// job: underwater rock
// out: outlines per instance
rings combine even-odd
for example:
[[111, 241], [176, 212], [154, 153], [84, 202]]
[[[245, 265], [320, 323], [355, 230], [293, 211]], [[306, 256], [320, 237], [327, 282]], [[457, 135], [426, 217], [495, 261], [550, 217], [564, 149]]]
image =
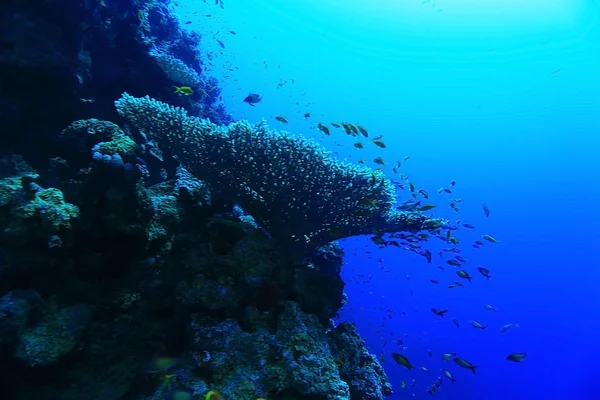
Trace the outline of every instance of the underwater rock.
[[388, 396], [392, 394], [392, 389], [385, 372], [376, 357], [368, 352], [354, 325], [348, 322], [343, 322], [334, 329], [328, 331], [327, 335], [331, 351], [335, 358], [340, 360], [340, 376], [350, 386], [351, 400], [382, 400], [384, 396]]
[[[244, 332], [235, 320], [227, 320], [217, 323], [200, 316], [194, 318], [190, 326], [190, 333], [192, 337], [192, 356], [198, 363], [198, 367], [222, 394], [224, 398], [233, 398], [241, 400], [254, 400], [259, 397], [286, 399], [317, 397], [334, 400], [349, 400], [349, 386], [339, 378], [338, 368], [329, 350], [325, 336], [325, 329], [314, 316], [303, 313], [296, 304], [288, 301], [278, 319], [278, 329], [274, 334], [261, 329], [253, 333]], [[211, 356], [205, 361], [207, 352]]]
[[48, 315], [32, 328], [24, 332], [19, 339], [20, 342], [16, 352], [16, 356], [24, 361], [30, 366], [47, 366], [58, 361], [58, 359], [72, 351], [82, 337], [85, 328], [91, 318], [91, 311], [83, 305], [79, 305], [62, 309], [55, 314]]
[[[0, 233], [0, 243], [8, 241], [15, 245], [24, 241], [40, 239], [49, 243], [55, 235], [61, 236], [66, 234], [73, 228], [72, 223], [80, 214], [78, 207], [65, 201], [63, 194], [59, 189], [53, 188], [42, 189], [36, 182], [40, 176], [25, 165], [19, 157], [13, 157], [12, 161], [20, 163], [16, 170], [25, 171], [17, 175], [0, 179], [0, 221], [5, 227]], [[2, 162], [6, 165], [7, 161]]]
[[[135, 162], [135, 157], [138, 147], [134, 140], [124, 133], [119, 126], [111, 122], [94, 119], [74, 121], [65, 129], [60, 133], [60, 140], [67, 145], [71, 152], [66, 156], [70, 162], [76, 162], [84, 155], [83, 159], [89, 163], [90, 159], [97, 162], [104, 162], [122, 167], [124, 166], [124, 160], [128, 162]], [[117, 165], [119, 159], [121, 165]], [[76, 164], [83, 164], [79, 162]]]
[[30, 306], [28, 302], [24, 299], [15, 296], [10, 291], [9, 293], [0, 298], [0, 347], [10, 346], [16, 342], [27, 326], [29, 318]]

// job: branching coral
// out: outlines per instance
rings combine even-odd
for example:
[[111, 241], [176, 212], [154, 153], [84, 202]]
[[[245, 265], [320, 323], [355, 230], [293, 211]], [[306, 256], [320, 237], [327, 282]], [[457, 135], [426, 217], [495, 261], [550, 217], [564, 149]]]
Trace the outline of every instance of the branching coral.
[[170, 152], [194, 175], [208, 183], [212, 190], [224, 198], [236, 202], [249, 213], [276, 239], [285, 243], [304, 243], [323, 244], [342, 237], [372, 233], [375, 228], [380, 232], [434, 230], [444, 225], [444, 221], [431, 219], [417, 213], [399, 213], [392, 208], [396, 202], [394, 186], [380, 172], [364, 167], [336, 161], [319, 143], [286, 132], [270, 130], [264, 124], [254, 125], [244, 121], [234, 123], [225, 127], [188, 115], [185, 110], [148, 98], [135, 98], [125, 93], [116, 103], [117, 111], [132, 125], [154, 139], [164, 151]]

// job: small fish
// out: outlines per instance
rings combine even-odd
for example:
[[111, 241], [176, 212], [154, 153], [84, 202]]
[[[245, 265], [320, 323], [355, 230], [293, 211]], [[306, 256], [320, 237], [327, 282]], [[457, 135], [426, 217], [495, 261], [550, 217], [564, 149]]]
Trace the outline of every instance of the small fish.
[[439, 281], [438, 281], [434, 279], [430, 279], [430, 282], [434, 284], [439, 284]]
[[357, 142], [353, 144], [354, 147], [359, 149], [363, 149], [364, 147], [363, 143], [361, 142]]
[[430, 262], [431, 264], [432, 258], [432, 254], [430, 250], [425, 250], [424, 255], [426, 258], [429, 264]]
[[422, 205], [419, 209], [419, 211], [428, 211], [437, 207], [433, 204], [428, 204], [430, 203]]
[[431, 350], [429, 348], [428, 353], [428, 354], [430, 358], [433, 357], [433, 354]]
[[356, 126], [361, 134], [366, 138], [368, 138], [369, 137], [367, 129], [361, 125], [358, 125]]
[[233, 35], [236, 35], [236, 32], [232, 30], [229, 30], [228, 32]]
[[421, 189], [417, 192], [420, 194], [426, 199], [428, 199], [429, 198], [428, 193], [423, 189]]
[[503, 333], [504, 333], [509, 329], [513, 327], [521, 327], [517, 324], [519, 323], [510, 323], [508, 324], [507, 324], [502, 327], [500, 332]]
[[329, 136], [330, 135], [330, 131], [329, 127], [328, 127], [320, 122], [319, 123], [318, 121], [317, 128], [325, 134]]
[[221, 400], [221, 396], [219, 391], [215, 390], [210, 390], [205, 396], [205, 400]]
[[487, 327], [488, 326], [484, 325], [478, 321], [476, 320], [469, 320], [469, 323], [474, 327], [477, 329], [485, 330]]
[[372, 143], [381, 148], [386, 148], [386, 146], [384, 142], [380, 140], [376, 139], [375, 138], [372, 142]]
[[442, 371], [443, 375], [453, 383], [457, 381], [456, 380], [453, 375], [450, 371], [446, 369], [442, 369]]
[[216, 40], [220, 47], [224, 49], [225, 47], [224, 43], [220, 40], [216, 39], [218, 40]]
[[243, 99], [243, 103], [247, 103], [249, 105], [254, 107], [255, 105], [256, 104], [261, 102], [262, 98], [260, 95], [251, 93]]
[[457, 365], [463, 368], [471, 370], [473, 373], [474, 375], [475, 373], [475, 371], [478, 367], [471, 364], [471, 363], [464, 359], [459, 357], [455, 357], [453, 360]]
[[430, 371], [427, 367], [423, 366], [419, 368], [421, 369], [421, 370], [425, 372], [430, 372]]
[[454, 180], [450, 182], [451, 187], [452, 186], [455, 186], [456, 185], [456, 181]]
[[406, 383], [403, 381], [401, 381], [401, 388], [404, 389], [406, 388]]
[[175, 90], [174, 93], [178, 93], [183, 95], [188, 96], [192, 95], [194, 93], [191, 87], [189, 86], [183, 86], [179, 87], [175, 86]]
[[456, 353], [446, 353], [442, 355], [442, 360], [444, 361], [448, 361], [452, 359], [452, 358], [456, 356]]
[[489, 304], [484, 304], [485, 309], [489, 311], [496, 311], [495, 307]]
[[180, 364], [182, 360], [179, 358], [168, 357], [162, 356], [156, 356], [152, 360], [145, 369], [146, 372], [151, 373], [156, 373], [163, 372], [167, 371]]
[[404, 356], [398, 353], [391, 353], [393, 359], [400, 365], [404, 367], [409, 370], [412, 370], [413, 367], [409, 360]]
[[460, 282], [457, 281], [453, 283], [455, 284], [455, 285], [460, 287], [464, 287], [464, 285]]
[[288, 124], [288, 120], [283, 116], [276, 116], [275, 119], [280, 122], [286, 124]]
[[333, 122], [329, 123], [334, 127], [336, 128], [340, 128], [341, 126], [341, 124]]
[[407, 200], [399, 206], [395, 208], [401, 211], [413, 211], [419, 208], [420, 204], [420, 201], [411, 200]]
[[488, 217], [490, 216], [490, 210], [486, 204], [483, 204], [482, 207], [483, 211], [485, 216]]
[[498, 240], [493, 237], [493, 236], [486, 234], [481, 236], [484, 237], [482, 238], [492, 243], [498, 243]]
[[435, 308], [431, 308], [431, 311], [438, 316], [442, 317], [443, 319], [444, 315], [450, 310], [439, 310]]
[[192, 23], [192, 22], [193, 21], [189, 20], [184, 23], [187, 25], [188, 25]]
[[377, 176], [373, 171], [371, 174], [371, 179], [373, 187], [376, 184], [378, 179], [377, 180]]
[[411, 157], [412, 156], [407, 156], [405, 157], [404, 157], [403, 161], [406, 161], [410, 159]]
[[384, 165], [388, 164], [380, 157], [377, 157], [373, 160], [374, 162], [375, 163], [380, 165]]
[[305, 112], [307, 113], [303, 113], [305, 114], [303, 115], [305, 119], [311, 118], [309, 117], [311, 116], [310, 112]]
[[527, 353], [513, 353], [506, 357], [507, 360], [515, 362], [520, 362], [524, 360], [528, 355]]
[[459, 321], [455, 318], [451, 320], [453, 321], [451, 322], [453, 322], [455, 326], [459, 327], [460, 326]]
[[375, 200], [368, 199], [364, 199], [359, 203], [362, 205], [370, 207], [376, 207], [377, 205], [377, 201]]
[[471, 282], [472, 276], [469, 275], [468, 272], [467, 272], [463, 270], [459, 270], [455, 273], [460, 277], [464, 279], [466, 279], [470, 282]]
[[488, 279], [492, 278], [491, 277], [491, 274], [489, 270], [489, 269], [486, 268], [481, 266], [478, 266], [477, 269], [480, 273], [482, 275]]
[[475, 226], [472, 225], [467, 223], [464, 223], [463, 226], [464, 227], [468, 229], [475, 229]]
[[415, 185], [411, 182], [409, 182], [409, 186], [412, 193], [413, 192], [415, 191]]
[[460, 267], [461, 265], [462, 264], [458, 261], [454, 259], [451, 259], [446, 261], [446, 264], [457, 267]]

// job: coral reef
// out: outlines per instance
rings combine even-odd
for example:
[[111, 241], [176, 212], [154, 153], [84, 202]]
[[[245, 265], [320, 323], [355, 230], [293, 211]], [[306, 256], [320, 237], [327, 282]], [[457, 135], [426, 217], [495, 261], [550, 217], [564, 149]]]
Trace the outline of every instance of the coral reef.
[[[334, 239], [378, 230], [382, 232], [434, 230], [446, 223], [417, 213], [396, 213], [394, 190], [381, 173], [340, 163], [314, 142], [244, 122], [233, 123], [219, 100], [219, 82], [205, 73], [200, 55], [201, 36], [184, 32], [166, 0], [6, 1], [0, 6], [0, 125], [0, 290], [0, 383], [3, 399], [71, 400], [168, 399], [205, 396], [209, 390], [219, 390], [225, 399], [381, 399], [391, 393], [386, 374], [350, 324], [333, 327], [332, 320], [345, 302], [344, 283], [340, 276], [344, 252]], [[189, 97], [174, 93], [173, 85], [190, 85], [194, 93]], [[114, 109], [113, 101], [125, 92], [157, 99], [123, 96]], [[376, 204], [369, 215], [363, 208], [364, 199]], [[116, 125], [121, 116], [136, 129]]]
[[[286, 399], [308, 398], [351, 399], [353, 392], [362, 393], [358, 381], [342, 377], [325, 332], [345, 299], [340, 273], [344, 251], [334, 243], [315, 249], [312, 258], [295, 262], [240, 208], [217, 202], [208, 187], [180, 165], [171, 178], [154, 184], [136, 159], [145, 143], [137, 144], [117, 126], [106, 121], [92, 119], [72, 122], [59, 136], [66, 159], [53, 159], [55, 167], [40, 176], [18, 156], [0, 160], [2, 176], [0, 214], [7, 224], [18, 224], [19, 241], [15, 241], [12, 229], [0, 236], [0, 245], [9, 261], [0, 270], [4, 289], [13, 290], [0, 299], [0, 350], [22, 365], [5, 373], [13, 392], [22, 398], [56, 399], [89, 398], [116, 399], [146, 393], [147, 398], [164, 398], [178, 392], [203, 395], [207, 390], [216, 388], [229, 398], [254, 399], [258, 397]], [[145, 365], [160, 353], [174, 354], [182, 360], [175, 368], [152, 373]], [[14, 212], [28, 209], [33, 204], [67, 210], [61, 213], [53, 211], [28, 218], [16, 218]], [[56, 379], [49, 383], [25, 372], [32, 368], [42, 368]], [[379, 382], [388, 382], [375, 357], [370, 372]], [[23, 251], [43, 232], [36, 254]], [[35, 181], [54, 182], [57, 188], [42, 189]], [[59, 244], [48, 243], [48, 234], [64, 237]], [[351, 344], [360, 347], [353, 352], [365, 351], [363, 343], [357, 340]], [[20, 283], [27, 291], [12, 289]], [[57, 229], [39, 230], [40, 225]], [[161, 373], [171, 378], [163, 381]], [[113, 162], [116, 154], [121, 162]]]
[[[237, 203], [274, 237], [284, 243], [323, 244], [343, 237], [371, 233], [375, 228], [381, 232], [436, 230], [445, 225], [445, 221], [427, 218], [423, 214], [397, 212], [393, 208], [396, 202], [394, 186], [379, 173], [365, 167], [338, 162], [317, 143], [288, 133], [270, 130], [263, 125], [254, 126], [244, 121], [234, 123], [224, 127], [196, 117], [190, 117], [184, 109], [171, 106], [148, 97], [136, 98], [126, 93], [115, 103], [119, 114], [141, 131], [150, 134], [163, 150], [173, 155], [198, 178], [206, 182], [220, 196]], [[365, 201], [377, 205], [373, 208], [363, 207]]]

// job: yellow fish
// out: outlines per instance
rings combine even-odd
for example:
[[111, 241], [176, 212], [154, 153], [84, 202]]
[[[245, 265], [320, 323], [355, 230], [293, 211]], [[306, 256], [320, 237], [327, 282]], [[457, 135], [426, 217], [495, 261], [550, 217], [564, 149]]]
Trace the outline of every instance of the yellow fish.
[[174, 86], [175, 90], [174, 93], [179, 93], [183, 95], [188, 96], [194, 93], [191, 87], [187, 86], [182, 86], [180, 87]]
[[219, 391], [215, 390], [212, 390], [208, 392], [205, 397], [205, 400], [221, 400], [221, 396]]

